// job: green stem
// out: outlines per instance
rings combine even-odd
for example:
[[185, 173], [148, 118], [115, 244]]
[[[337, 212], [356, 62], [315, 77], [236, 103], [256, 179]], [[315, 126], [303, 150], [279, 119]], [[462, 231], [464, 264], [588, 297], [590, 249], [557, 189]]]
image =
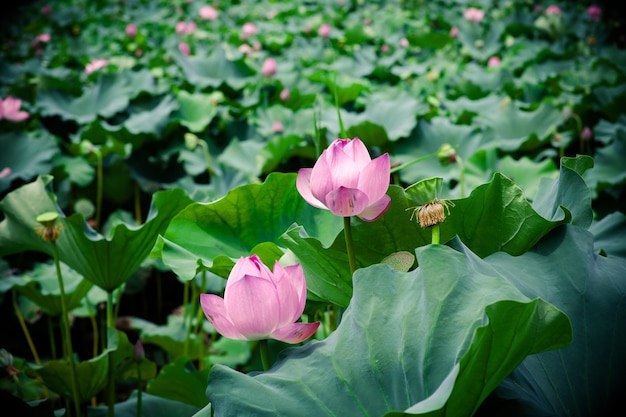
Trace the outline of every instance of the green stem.
[[259, 344], [261, 360], [264, 371], [268, 371], [270, 368], [269, 347], [267, 339], [263, 339], [259, 341]]
[[141, 364], [137, 364], [138, 381], [138, 385], [137, 390], [138, 394], [137, 401], [137, 417], [141, 417], [142, 415], [142, 380], [141, 368]]
[[57, 360], [56, 343], [54, 335], [54, 329], [52, 320], [53, 320], [52, 316], [48, 316], [48, 330], [50, 341], [51, 355], [53, 360]]
[[345, 216], [344, 219], [344, 232], [346, 244], [346, 248], [347, 252], [350, 269], [352, 275], [356, 270], [356, 261], [354, 252], [352, 235], [351, 231], [351, 227], [350, 216]]
[[334, 96], [338, 119], [340, 130], [340, 134], [341, 138], [347, 138], [347, 133], [344, 126], [340, 111], [339, 101], [336, 80], [336, 71], [333, 78]]
[[436, 224], [431, 227], [432, 231], [432, 244], [439, 244], [440, 242], [440, 229], [438, 224]]
[[141, 191], [137, 182], [135, 182], [134, 185], [134, 206], [135, 220], [138, 226], [142, 224], [141, 207]]
[[12, 291], [13, 308], [18, 319], [18, 321], [27, 341], [27, 343], [30, 349], [36, 364], [39, 365], [41, 364], [39, 356], [23, 316], [21, 313], [17, 300], [16, 292]]
[[210, 179], [213, 174], [211, 167], [212, 166], [212, 162], [209, 150], [208, 145], [204, 140], [198, 140], [198, 145], [202, 148], [204, 156], [207, 166], [207, 172]]
[[436, 153], [429, 154], [415, 159], [406, 163], [393, 167], [390, 171], [391, 175], [392, 174], [403, 169], [415, 164], [423, 161], [433, 157], [437, 157], [438, 153], [439, 152], [434, 152]]
[[52, 250], [53, 254], [60, 293], [62, 313], [62, 323], [64, 330], [64, 338], [63, 342], [65, 349], [63, 349], [67, 352], [71, 370], [71, 387], [76, 417], [80, 417], [80, 406], [78, 393], [77, 376], [76, 367], [73, 356], [73, 351], [70, 333], [69, 314], [66, 302], [66, 298], [58, 253], [57, 247], [55, 241], [51, 241]]
[[[114, 366], [114, 358], [113, 351], [109, 351], [108, 356], [108, 363], [107, 376], [108, 380], [107, 395], [108, 417], [114, 417], [115, 389]], [[113, 291], [108, 291], [107, 294], [106, 314], [107, 332], [107, 340], [110, 336], [110, 332], [114, 330], [113, 297]], [[107, 342], [107, 348], [108, 346], [108, 340]]]
[[97, 186], [96, 209], [96, 227], [99, 231], [100, 228], [101, 216], [102, 205], [103, 191], [103, 163], [102, 154], [98, 148], [95, 152], [97, 159]]
[[[183, 302], [183, 323], [188, 324], [188, 320], [190, 313], [189, 311], [190, 309], [188, 305], [189, 301], [190, 281], [186, 281], [184, 285]], [[183, 348], [183, 355], [186, 356], [188, 355], [189, 342], [189, 338], [190, 332], [189, 326], [187, 326], [186, 331], [186, 335]]]
[[459, 169], [459, 181], [461, 193], [461, 198], [465, 198], [465, 181], [464, 164], [461, 157], [457, 156], [456, 157], [456, 161], [458, 165]]

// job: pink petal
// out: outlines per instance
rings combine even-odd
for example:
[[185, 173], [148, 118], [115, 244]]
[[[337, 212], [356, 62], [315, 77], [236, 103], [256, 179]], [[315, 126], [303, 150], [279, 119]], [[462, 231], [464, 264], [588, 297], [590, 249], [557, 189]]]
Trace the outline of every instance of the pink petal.
[[357, 137], [354, 137], [344, 148], [344, 152], [354, 161], [357, 166], [362, 168], [369, 164], [371, 160], [370, 155], [364, 143]]
[[360, 174], [358, 188], [362, 191], [367, 194], [370, 202], [375, 202], [384, 196], [389, 188], [390, 180], [390, 159], [388, 154], [383, 154], [366, 165]]
[[256, 340], [268, 337], [272, 331], [276, 329], [279, 320], [280, 308], [276, 288], [273, 282], [261, 277], [247, 275], [233, 283], [225, 292], [224, 303], [229, 316], [236, 329], [249, 340]]
[[221, 297], [211, 294], [200, 294], [200, 300], [202, 309], [205, 315], [219, 333], [227, 338], [239, 340], [246, 340], [246, 337], [244, 336], [235, 328], [226, 311], [224, 301]]
[[267, 267], [256, 254], [248, 257], [241, 257], [234, 266], [230, 273], [226, 286], [226, 291], [233, 284], [247, 275], [259, 277], [263, 278], [269, 281], [272, 281], [272, 274], [268, 267]]
[[385, 213], [389, 207], [391, 198], [387, 195], [384, 195], [380, 200], [369, 206], [358, 215], [358, 217], [365, 221], [370, 222], [375, 221]]
[[294, 323], [278, 329], [271, 333], [270, 337], [290, 344], [300, 343], [313, 335], [316, 331], [320, 324], [319, 322], [315, 323], [299, 323]]
[[326, 203], [332, 213], [339, 216], [346, 217], [359, 214], [367, 207], [369, 202], [368, 197], [365, 193], [357, 189], [342, 187], [329, 193], [326, 198]]
[[296, 181], [296, 187], [299, 192], [304, 199], [310, 204], [315, 207], [323, 209], [327, 209], [327, 207], [316, 198], [315, 198], [311, 192], [311, 186], [310, 181], [312, 170], [311, 168], [301, 168], [298, 173]]
[[309, 182], [311, 193], [317, 200], [324, 204], [326, 195], [335, 188], [331, 168], [326, 158], [325, 150], [316, 162], [314, 166], [311, 170]]
[[304, 278], [304, 274], [300, 264], [289, 266], [284, 269], [277, 261], [274, 267], [274, 278], [280, 306], [280, 314], [278, 328], [294, 322], [301, 317], [306, 301], [306, 282]]
[[[360, 172], [360, 168], [353, 159], [352, 151], [346, 153], [343, 149], [353, 149], [350, 147], [351, 141], [347, 140], [337, 140], [326, 149], [320, 157], [320, 160], [325, 158], [328, 168], [320, 172], [320, 175], [326, 175], [329, 170], [333, 185], [332, 190], [342, 186], [349, 188], [357, 188]], [[312, 185], [315, 184], [316, 176], [315, 169], [317, 168], [314, 166], [314, 172], [312, 176]], [[313, 193], [319, 197], [313, 185]]]

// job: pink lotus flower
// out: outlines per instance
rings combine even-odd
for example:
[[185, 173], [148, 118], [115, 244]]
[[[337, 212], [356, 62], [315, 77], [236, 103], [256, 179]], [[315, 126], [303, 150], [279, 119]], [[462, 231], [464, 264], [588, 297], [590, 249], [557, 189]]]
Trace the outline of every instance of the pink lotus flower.
[[251, 56], [252, 55], [254, 51], [251, 46], [245, 43], [244, 43], [240, 45], [238, 49], [239, 51], [247, 56]]
[[557, 15], [561, 14], [561, 11], [559, 7], [555, 5], [551, 5], [547, 7], [545, 11], [546, 15]]
[[449, 34], [452, 38], [456, 38], [458, 36], [459, 32], [459, 31], [458, 27], [454, 26], [450, 29]]
[[329, 38], [331, 34], [332, 29], [330, 25], [325, 23], [321, 25], [318, 30], [318, 34], [320, 37]]
[[214, 8], [210, 6], [204, 6], [199, 9], [199, 14], [202, 19], [209, 20], [213, 20], [217, 19], [218, 15], [218, 11]]
[[581, 137], [584, 141], [588, 141], [592, 139], [593, 135], [593, 133], [591, 129], [587, 126], [585, 126], [582, 131], [581, 133]]
[[497, 56], [493, 56], [489, 58], [488, 63], [487, 63], [489, 67], [496, 67], [500, 65], [501, 61], [499, 57]]
[[400, 46], [404, 48], [408, 48], [410, 44], [407, 38], [402, 38], [400, 41]]
[[276, 133], [280, 133], [284, 131], [284, 126], [282, 122], [280, 121], [274, 121], [271, 127], [272, 132]]
[[9, 120], [14, 122], [18, 122], [22, 121], [26, 119], [30, 116], [28, 112], [24, 111], [20, 111], [22, 100], [8, 96], [4, 100], [0, 99], [0, 120], [3, 119]]
[[390, 198], [386, 193], [389, 186], [390, 176], [390, 159], [387, 153], [372, 160], [365, 145], [358, 137], [353, 139], [337, 139], [324, 150], [312, 168], [301, 168], [298, 173], [296, 184], [298, 191], [307, 202], [317, 208], [328, 209], [335, 215], [346, 217], [355, 215], [365, 221], [374, 221], [385, 213], [390, 203]]
[[0, 179], [8, 177], [10, 174], [11, 176], [12, 170], [8, 167], [6, 167], [1, 170], [0, 171]]
[[232, 269], [226, 284], [224, 298], [211, 294], [200, 294], [200, 301], [204, 314], [222, 336], [232, 339], [250, 341], [271, 338], [292, 344], [302, 342], [314, 334], [321, 323], [306, 323], [296, 322], [302, 314], [306, 301], [306, 282], [302, 268], [299, 264], [283, 267], [276, 261], [273, 272], [263, 263], [256, 254], [249, 257], [241, 257]]
[[38, 35], [37, 35], [31, 44], [31, 47], [35, 47], [39, 45], [41, 43], [46, 43], [50, 42], [52, 36], [48, 33], [43, 33]]
[[128, 37], [132, 38], [136, 36], [137, 34], [137, 27], [134, 23], [130, 23], [126, 26], [125, 31]]
[[283, 88], [280, 93], [280, 99], [283, 101], [288, 101], [290, 97], [290, 90], [287, 88]]
[[183, 42], [181, 42], [180, 44], [179, 42], [178, 48], [182, 55], [187, 56], [189, 56], [191, 51], [190, 52], [190, 47], [187, 43]]
[[187, 22], [181, 21], [176, 24], [175, 30], [178, 35], [186, 35], [194, 33], [197, 27], [197, 25], [193, 22]]
[[44, 5], [41, 9], [42, 14], [45, 15], [50, 15], [52, 11], [52, 10], [51, 6], [47, 5]]
[[593, 4], [588, 8], [587, 12], [591, 20], [598, 21], [601, 19], [602, 15], [602, 10], [598, 5], [594, 4]]
[[108, 61], [104, 59], [93, 59], [91, 62], [86, 65], [85, 69], [85, 73], [90, 74], [108, 65]]
[[484, 11], [476, 8], [472, 7], [467, 9], [464, 13], [464, 18], [467, 20], [477, 23], [481, 21], [484, 17]]
[[261, 71], [263, 76], [267, 77], [271, 77], [275, 75], [277, 70], [277, 64], [275, 59], [273, 58], [267, 58], [264, 62], [262, 66], [262, 70]]
[[251, 36], [253, 36], [257, 34], [257, 30], [256, 26], [252, 23], [250, 22], [246, 22], [242, 27], [241, 39], [244, 40]]

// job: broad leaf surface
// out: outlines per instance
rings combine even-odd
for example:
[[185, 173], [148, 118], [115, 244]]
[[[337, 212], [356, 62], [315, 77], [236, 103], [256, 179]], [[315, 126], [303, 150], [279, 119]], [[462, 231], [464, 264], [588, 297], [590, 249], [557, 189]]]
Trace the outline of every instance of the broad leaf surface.
[[419, 268], [409, 273], [397, 272], [382, 264], [357, 271], [354, 277], [354, 296], [337, 330], [323, 341], [311, 341], [303, 347], [285, 350], [283, 357], [266, 373], [246, 375], [219, 365], [214, 366], [211, 372], [207, 392], [216, 416], [246, 415], [269, 416], [314, 415], [319, 416], [376, 415], [407, 410], [416, 416], [437, 411], [435, 415], [471, 415], [491, 390], [529, 354], [566, 346], [571, 340], [570, 325], [566, 316], [549, 304], [539, 299], [531, 301], [499, 275], [484, 271], [489, 265], [471, 253], [464, 254], [442, 245], [430, 245], [417, 250]]

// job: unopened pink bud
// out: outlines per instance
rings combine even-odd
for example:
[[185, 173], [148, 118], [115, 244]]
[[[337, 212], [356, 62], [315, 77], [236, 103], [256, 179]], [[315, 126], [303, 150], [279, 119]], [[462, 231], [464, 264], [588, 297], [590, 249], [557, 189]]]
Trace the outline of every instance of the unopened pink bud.
[[125, 30], [128, 37], [135, 37], [137, 34], [137, 26], [133, 23], [129, 23], [126, 27], [126, 29]]
[[290, 91], [288, 88], [284, 88], [280, 93], [280, 99], [283, 101], [288, 101], [290, 97]]
[[331, 34], [332, 29], [330, 25], [325, 23], [323, 24], [322, 24], [318, 30], [318, 34], [320, 37], [329, 38]]
[[271, 128], [273, 133], [280, 133], [284, 131], [284, 125], [279, 121], [274, 121]]
[[275, 75], [277, 70], [277, 64], [275, 59], [273, 58], [267, 58], [264, 62], [262, 66], [262, 70], [261, 71], [263, 75], [267, 77], [271, 77]]
[[180, 42], [178, 46], [179, 51], [185, 56], [189, 56], [190, 54], [190, 47], [187, 43], [183, 42]]

